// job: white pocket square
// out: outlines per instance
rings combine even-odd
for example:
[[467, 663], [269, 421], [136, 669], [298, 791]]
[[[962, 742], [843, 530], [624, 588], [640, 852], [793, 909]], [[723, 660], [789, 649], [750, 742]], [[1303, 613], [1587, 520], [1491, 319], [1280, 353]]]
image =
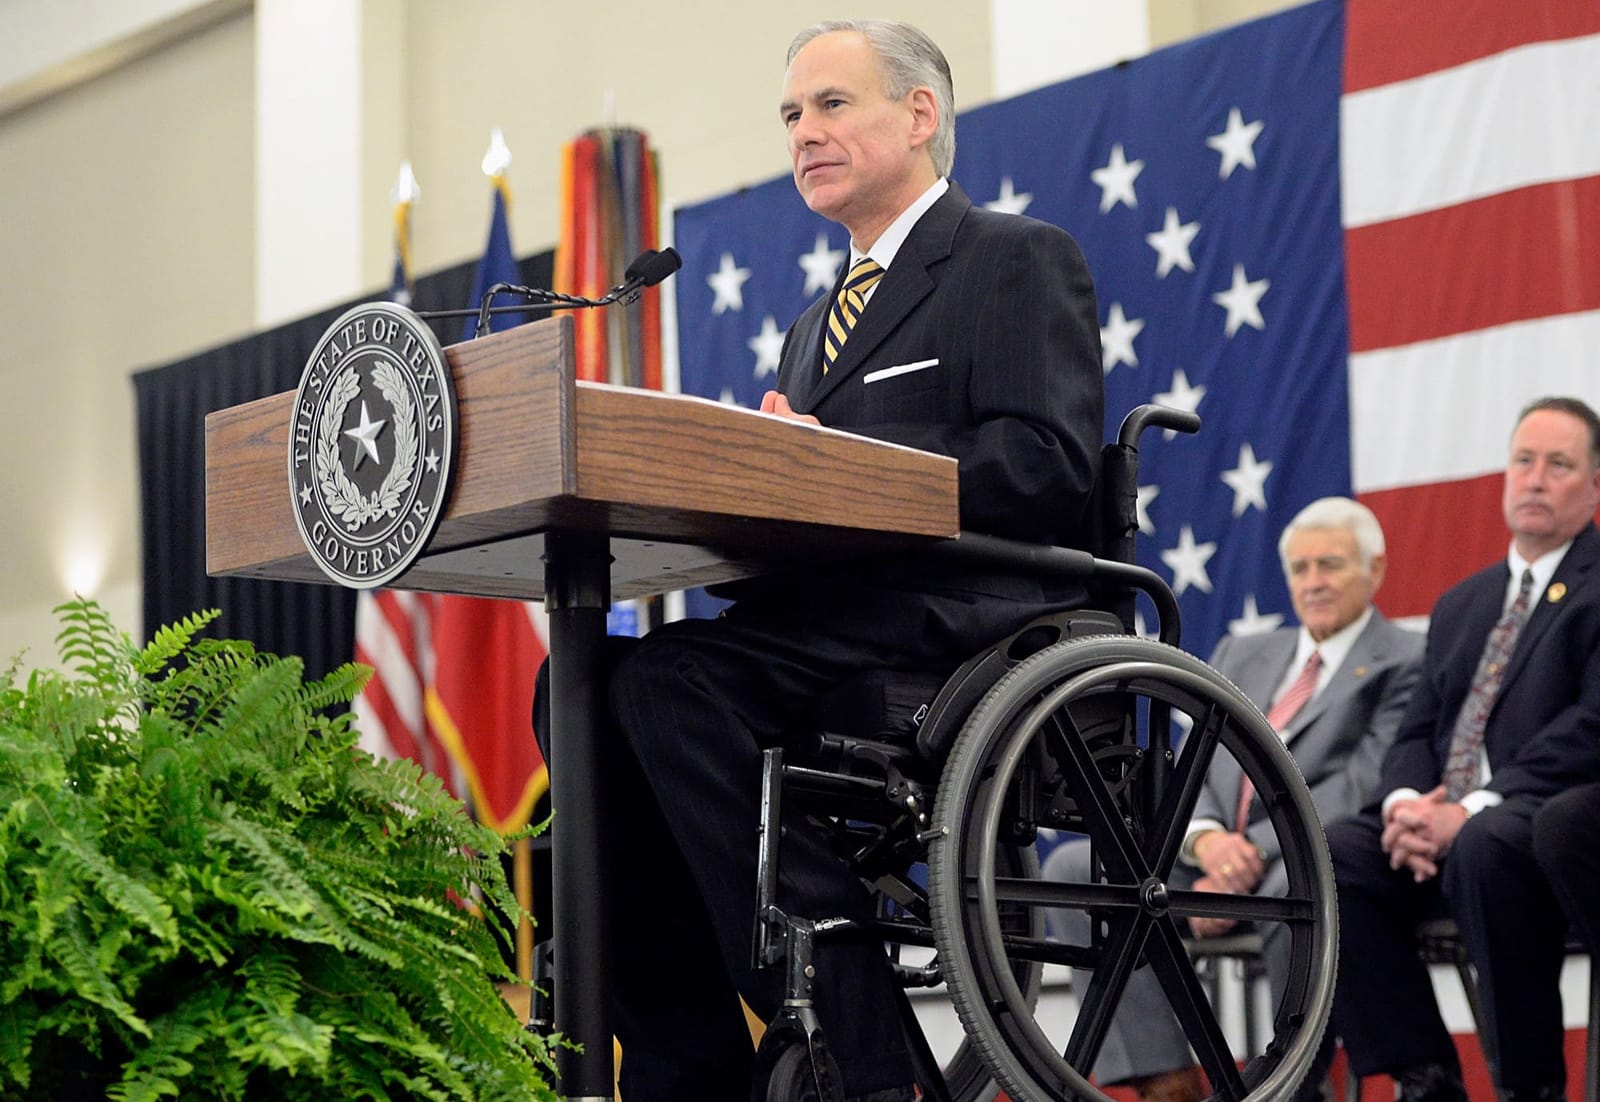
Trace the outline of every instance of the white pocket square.
[[875, 370], [866, 374], [861, 378], [864, 385], [937, 366], [940, 362], [938, 358], [932, 358]]

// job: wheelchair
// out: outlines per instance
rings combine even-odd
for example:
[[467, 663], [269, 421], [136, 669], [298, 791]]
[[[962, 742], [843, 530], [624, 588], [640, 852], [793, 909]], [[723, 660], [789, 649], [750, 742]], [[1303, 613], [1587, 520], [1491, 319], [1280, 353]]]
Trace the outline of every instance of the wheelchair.
[[[1194, 433], [1200, 419], [1186, 412], [1141, 405], [1104, 450], [1098, 509], [1103, 557], [965, 534], [948, 547], [953, 555], [1019, 570], [1063, 573], [1087, 581], [1098, 607], [1044, 616], [969, 660], [949, 678], [880, 672], [839, 688], [819, 702], [817, 732], [804, 746], [767, 750], [764, 759], [754, 954], [758, 967], [786, 969], [785, 1003], [765, 1032], [757, 1057], [756, 1102], [843, 1102], [839, 1078], [811, 1003], [815, 946], [843, 938], [884, 944], [902, 988], [899, 1005], [922, 1098], [934, 1102], [988, 1102], [1002, 1089], [1013, 1102], [1109, 1101], [1090, 1077], [1129, 978], [1138, 967], [1152, 969], [1208, 1080], [1213, 1099], [1237, 1102], [1288, 1098], [1315, 1059], [1331, 1006], [1337, 955], [1335, 885], [1318, 815], [1294, 760], [1255, 706], [1224, 677], [1180, 649], [1177, 600], [1160, 576], [1133, 563], [1138, 437], [1148, 426]], [[1258, 792], [1280, 843], [1289, 886], [1283, 897], [1231, 896], [1168, 886], [1204, 777], [1217, 754], [1232, 754]], [[1190, 960], [1184, 920], [1199, 915], [1287, 929], [1292, 969], [1261, 1053], [1236, 1052]], [[824, 826], [833, 846], [881, 901], [876, 918], [789, 915], [776, 904], [784, 810]], [[1036, 843], [1050, 831], [1088, 836], [1095, 876], [1086, 884], [1042, 881]], [[953, 1053], [935, 1054], [906, 992], [943, 986], [963, 1034]], [[1091, 934], [1082, 945], [1047, 936], [1046, 911], [1084, 911]], [[1158, 614], [1157, 639], [1134, 633], [1135, 594], [1143, 592]], [[1070, 995], [1045, 994], [1045, 978], [1071, 968]]]

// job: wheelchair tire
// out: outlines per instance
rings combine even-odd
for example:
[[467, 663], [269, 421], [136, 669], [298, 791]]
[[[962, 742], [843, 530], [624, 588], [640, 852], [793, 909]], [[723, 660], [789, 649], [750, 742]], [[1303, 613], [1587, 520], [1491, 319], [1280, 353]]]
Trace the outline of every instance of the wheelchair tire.
[[[1107, 1102], [1089, 1077], [1133, 967], [1149, 962], [1211, 1084], [1214, 1099], [1255, 1102], [1289, 1097], [1315, 1058], [1331, 1005], [1337, 955], [1336, 907], [1331, 867], [1317, 813], [1293, 759], [1254, 705], [1217, 671], [1178, 649], [1134, 636], [1098, 636], [1056, 644], [1024, 660], [997, 682], [965, 722], [939, 784], [929, 854], [930, 905], [937, 946], [958, 1016], [996, 1079], [1015, 1102], [1067, 1099]], [[1289, 886], [1282, 897], [1230, 896], [1168, 890], [1167, 883], [1208, 767], [1219, 748], [1233, 755], [1255, 786], [1276, 833]], [[1264, 1053], [1245, 1060], [1232, 1051], [1180, 939], [1179, 916], [1212, 916], [1283, 925], [1290, 939], [1290, 971]], [[1001, 916], [1015, 906], [1076, 908], [1090, 912], [1099, 935], [1073, 950], [1074, 978], [1088, 974], [1070, 1022], [1039, 1019], [1013, 977], [1017, 959], [1065, 960], [1060, 946], [1007, 936]], [[993, 853], [1040, 808], [1068, 819], [1040, 823], [1088, 833], [1103, 860], [1104, 882], [1085, 885], [1049, 884], [997, 876]], [[1095, 741], [1113, 731], [1165, 755], [1172, 712], [1193, 722], [1166, 784], [1142, 789], [1104, 777], [1084, 732], [1092, 719]], [[1152, 767], [1149, 750], [1138, 768]]]
[[[942, 1074], [951, 1102], [994, 1102], [1000, 1088], [981, 1051], [971, 1036], [966, 1036], [944, 1065]], [[1032, 845], [1001, 847], [995, 859], [1006, 863], [1005, 874], [1024, 879], [1037, 879], [1040, 869], [1037, 851]], [[1022, 993], [1025, 1004], [1031, 1008], [1036, 1004], [1042, 984], [1042, 965], [1036, 961], [1017, 959], [1010, 962], [1014, 979]], [[1029, 937], [1044, 937], [1044, 914], [1039, 909], [1016, 908], [1001, 919], [1008, 933]]]
[[[802, 1039], [796, 1039], [786, 1045], [775, 1060], [767, 1082], [765, 1097], [766, 1102], [831, 1102], [822, 1096], [812, 1062], [812, 1053]], [[832, 1083], [839, 1083], [839, 1073], [831, 1055], [824, 1053], [822, 1057], [827, 1063]]]

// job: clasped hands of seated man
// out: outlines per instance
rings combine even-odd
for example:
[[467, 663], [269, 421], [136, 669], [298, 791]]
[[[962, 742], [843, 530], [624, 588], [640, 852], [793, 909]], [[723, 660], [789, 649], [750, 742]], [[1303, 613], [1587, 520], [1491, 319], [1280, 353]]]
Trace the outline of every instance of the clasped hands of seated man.
[[[1242, 833], [1208, 829], [1196, 838], [1193, 849], [1203, 873], [1193, 884], [1194, 890], [1234, 894], [1251, 894], [1258, 888], [1266, 872], [1265, 857], [1261, 850]], [[1194, 916], [1188, 920], [1194, 936], [1202, 938], [1219, 936], [1230, 931], [1237, 923], [1231, 919]]]
[[[1437, 876], [1439, 863], [1448, 852], [1468, 815], [1464, 805], [1448, 800], [1442, 784], [1424, 795], [1393, 801], [1383, 813], [1384, 829], [1380, 841], [1393, 869], [1407, 868], [1418, 883]], [[1265, 875], [1264, 854], [1241, 833], [1212, 830], [1200, 834], [1194, 844], [1194, 852], [1204, 874], [1195, 881], [1194, 890], [1239, 894], [1253, 893]], [[1202, 938], [1220, 936], [1235, 927], [1234, 919], [1193, 917], [1189, 921], [1193, 934]]]
[[1404, 867], [1410, 871], [1415, 882], [1420, 883], [1437, 875], [1439, 862], [1449, 851], [1468, 816], [1467, 810], [1461, 803], [1448, 800], [1444, 785], [1416, 798], [1394, 800], [1384, 811], [1381, 847], [1389, 856], [1391, 868], [1398, 870]]

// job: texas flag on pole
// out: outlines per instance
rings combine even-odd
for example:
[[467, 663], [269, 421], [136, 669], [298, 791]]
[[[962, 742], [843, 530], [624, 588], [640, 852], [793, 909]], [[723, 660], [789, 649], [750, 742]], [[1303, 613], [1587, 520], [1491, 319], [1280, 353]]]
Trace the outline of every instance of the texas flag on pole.
[[[1149, 400], [1198, 411], [1205, 424], [1197, 437], [1148, 436], [1141, 450], [1139, 559], [1167, 578], [1181, 599], [1185, 645], [1204, 655], [1223, 633], [1265, 630], [1293, 617], [1275, 553], [1278, 534], [1296, 511], [1319, 495], [1355, 494], [1375, 508], [1390, 539], [1390, 572], [1378, 602], [1391, 616], [1425, 615], [1441, 590], [1507, 550], [1498, 486], [1516, 410], [1534, 397], [1565, 393], [1600, 402], [1600, 5], [1588, 0], [1322, 0], [960, 115], [954, 176], [976, 203], [1057, 223], [1077, 237], [1096, 276], [1110, 436], [1126, 411]], [[685, 263], [676, 287], [682, 389], [751, 406], [773, 382], [784, 329], [810, 301], [830, 290], [849, 247], [843, 230], [807, 212], [786, 176], [676, 212], [675, 243]]]

